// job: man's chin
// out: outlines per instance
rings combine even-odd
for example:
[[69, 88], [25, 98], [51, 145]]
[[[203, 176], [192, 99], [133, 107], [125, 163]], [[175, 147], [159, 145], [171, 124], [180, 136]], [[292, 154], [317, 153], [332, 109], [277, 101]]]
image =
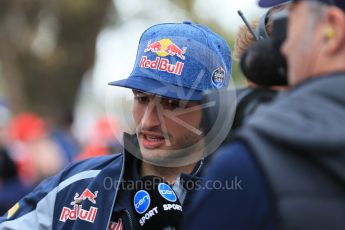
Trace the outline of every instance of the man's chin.
[[[199, 160], [200, 160], [200, 157], [194, 156], [192, 156], [188, 154], [187, 155], [185, 151], [169, 150], [164, 150], [160, 149], [152, 150], [142, 149], [141, 153], [142, 157], [142, 160], [147, 163], [158, 166], [167, 167], [179, 167], [187, 165], [194, 163]], [[196, 159], [193, 158], [198, 158]]]
[[150, 163], [157, 163], [166, 161], [167, 154], [169, 154], [166, 150], [158, 149], [147, 149], [142, 147], [141, 149], [141, 153], [143, 161]]

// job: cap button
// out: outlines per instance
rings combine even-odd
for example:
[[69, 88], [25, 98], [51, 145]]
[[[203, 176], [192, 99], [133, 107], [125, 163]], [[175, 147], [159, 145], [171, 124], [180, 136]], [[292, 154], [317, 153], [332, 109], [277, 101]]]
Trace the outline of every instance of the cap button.
[[187, 20], [183, 21], [183, 24], [192, 24], [192, 21], [190, 20]]

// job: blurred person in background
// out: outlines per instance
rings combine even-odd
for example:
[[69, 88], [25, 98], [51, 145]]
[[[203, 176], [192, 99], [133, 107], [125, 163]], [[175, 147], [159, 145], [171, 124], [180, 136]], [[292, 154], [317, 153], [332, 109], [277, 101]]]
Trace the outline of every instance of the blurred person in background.
[[31, 190], [31, 186], [26, 186], [20, 179], [15, 162], [11, 158], [7, 149], [8, 147], [8, 134], [7, 136], [8, 125], [11, 118], [11, 113], [9, 108], [6, 102], [0, 100], [0, 215], [2, 215], [10, 208], [16, 203], [16, 201], [25, 195]]
[[72, 112], [65, 112], [64, 117], [63, 115], [62, 121], [59, 127], [55, 127], [51, 130], [49, 132], [49, 138], [53, 140], [57, 145], [57, 146], [63, 157], [64, 163], [64, 165], [67, 165], [75, 160], [76, 157], [80, 154], [81, 150], [80, 144], [79, 143], [73, 133], [71, 129], [73, 124], [74, 118]]
[[[0, 219], [0, 228], [13, 229], [27, 228], [62, 229], [140, 229], [139, 222], [135, 218], [135, 213], [140, 213], [139, 207], [148, 206], [149, 196], [144, 196], [133, 206], [131, 196], [135, 187], [131, 189], [122, 187], [150, 175], [164, 178], [170, 189], [164, 191], [171, 195], [175, 194], [175, 198], [183, 206], [183, 210], [188, 210], [189, 200], [188, 191], [185, 187], [185, 183], [195, 183], [200, 180], [199, 176], [205, 162], [206, 153], [204, 136], [206, 135], [203, 122], [202, 104], [203, 94], [206, 90], [225, 88], [229, 85], [232, 67], [230, 49], [225, 40], [205, 26], [192, 23], [188, 21], [183, 23], [167, 23], [155, 25], [145, 30], [140, 39], [134, 69], [127, 79], [109, 83], [113, 85], [128, 88], [133, 91], [134, 100], [132, 114], [135, 122], [136, 134], [132, 135], [124, 133], [124, 152], [109, 156], [98, 157], [76, 163], [41, 184], [30, 194], [21, 200]], [[152, 210], [147, 215], [147, 222], [155, 214]], [[160, 195], [167, 201], [166, 193]]]
[[6, 101], [0, 99], [0, 146], [5, 146], [8, 140], [7, 127], [8, 129], [9, 122], [11, 118], [11, 112], [9, 107]]
[[[290, 89], [268, 106], [257, 111], [237, 133], [230, 142], [217, 151], [214, 160], [205, 171], [205, 181], [219, 181], [224, 183], [236, 177], [239, 182], [235, 188], [221, 190], [203, 190], [195, 194], [193, 206], [186, 218], [185, 229], [330, 229], [345, 229], [345, 195], [344, 191], [345, 179], [345, 130], [344, 126], [345, 114], [345, 99], [344, 95], [345, 75], [345, 0], [294, 0], [288, 15], [287, 36], [281, 50], [288, 63], [288, 80]], [[260, 0], [259, 5], [268, 7], [285, 2], [284, 0]]]
[[86, 142], [87, 142], [82, 151], [78, 156], [76, 156], [75, 160], [81, 160], [93, 157], [112, 154], [113, 153], [117, 153], [122, 151], [122, 146], [117, 139], [123, 135], [120, 132], [120, 126], [119, 122], [113, 119], [109, 119], [106, 117], [101, 117], [97, 119], [91, 131], [91, 133]]
[[17, 168], [15, 162], [9, 157], [8, 151], [0, 145], [0, 215], [3, 215], [9, 209], [21, 198], [31, 191], [31, 187], [26, 185], [22, 182], [18, 176]]
[[[277, 13], [282, 11], [289, 10], [291, 3], [286, 3], [271, 8], [264, 14], [260, 17], [255, 18], [250, 24], [252, 30], [251, 32], [247, 25], [240, 26], [236, 35], [236, 39], [234, 47], [233, 57], [235, 61], [240, 62], [243, 55], [258, 41], [265, 39], [270, 39], [272, 36], [273, 25], [273, 21], [272, 16]], [[248, 76], [245, 74], [247, 86], [250, 87], [259, 87], [274, 88], [281, 89], [278, 85], [274, 85], [276, 82], [266, 85], [264, 83], [265, 76], [259, 76], [266, 72], [262, 70], [258, 69], [258, 78], [262, 78], [262, 83], [260, 83], [260, 80], [256, 80], [254, 76]], [[275, 76], [267, 76], [268, 80]], [[269, 50], [260, 50], [264, 52]], [[263, 58], [266, 56], [262, 56]]]
[[11, 120], [8, 129], [9, 136], [8, 145], [8, 149], [12, 159], [14, 160], [18, 168], [18, 173], [23, 183], [27, 184], [29, 186], [34, 186], [46, 178], [53, 175], [63, 168], [64, 164], [64, 156], [56, 143], [49, 136], [50, 131], [47, 126], [46, 121], [38, 115], [31, 113], [24, 113], [14, 116]]

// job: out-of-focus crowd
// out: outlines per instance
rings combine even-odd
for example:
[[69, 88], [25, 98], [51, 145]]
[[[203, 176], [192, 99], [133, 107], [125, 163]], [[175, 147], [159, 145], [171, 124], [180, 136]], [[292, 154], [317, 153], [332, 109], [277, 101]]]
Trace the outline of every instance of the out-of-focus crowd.
[[86, 140], [82, 141], [71, 130], [71, 126], [73, 122], [72, 118], [66, 119], [66, 127], [53, 127], [49, 122], [42, 117], [34, 113], [29, 112], [13, 115], [5, 102], [0, 101], [0, 216], [4, 214], [11, 206], [26, 194], [28, 193], [44, 179], [55, 174], [63, 168], [67, 166], [72, 162], [92, 157], [114, 153], [119, 151], [122, 147], [115, 136], [121, 136], [118, 123], [103, 116], [96, 120], [87, 136]]

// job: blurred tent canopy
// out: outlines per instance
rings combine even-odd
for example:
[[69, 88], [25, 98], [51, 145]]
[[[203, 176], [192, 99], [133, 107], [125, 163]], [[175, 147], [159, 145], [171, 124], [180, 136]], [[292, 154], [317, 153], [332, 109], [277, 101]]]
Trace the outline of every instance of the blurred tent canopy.
[[81, 80], [84, 74], [94, 63], [96, 37], [110, 15], [117, 16], [111, 0], [6, 0], [2, 0], [0, 10], [0, 61], [1, 67], [0, 80], [5, 86], [1, 86], [9, 99], [11, 107], [15, 112], [32, 111], [51, 119], [52, 122], [60, 124], [68, 114], [72, 113]]

